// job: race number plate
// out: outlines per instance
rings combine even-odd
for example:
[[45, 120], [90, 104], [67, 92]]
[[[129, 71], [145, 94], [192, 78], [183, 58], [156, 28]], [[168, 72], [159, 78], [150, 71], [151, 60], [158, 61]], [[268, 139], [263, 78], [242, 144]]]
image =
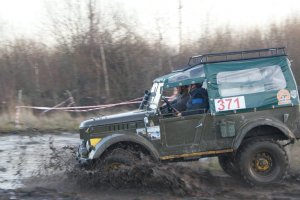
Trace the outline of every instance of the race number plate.
[[239, 96], [237, 97], [232, 97], [219, 99], [215, 99], [215, 108], [216, 112], [224, 111], [235, 110], [242, 109], [246, 108], [245, 104], [245, 100], [244, 96]]

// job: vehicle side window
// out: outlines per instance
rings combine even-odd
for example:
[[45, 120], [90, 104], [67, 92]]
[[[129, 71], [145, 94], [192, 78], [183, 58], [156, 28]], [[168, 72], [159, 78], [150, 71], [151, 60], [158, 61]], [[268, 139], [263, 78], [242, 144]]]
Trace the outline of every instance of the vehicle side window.
[[250, 94], [278, 90], [286, 88], [287, 84], [280, 66], [276, 65], [268, 66], [269, 67], [247, 69], [243, 70], [232, 71], [220, 72], [217, 75], [217, 81], [219, 93], [222, 97]]

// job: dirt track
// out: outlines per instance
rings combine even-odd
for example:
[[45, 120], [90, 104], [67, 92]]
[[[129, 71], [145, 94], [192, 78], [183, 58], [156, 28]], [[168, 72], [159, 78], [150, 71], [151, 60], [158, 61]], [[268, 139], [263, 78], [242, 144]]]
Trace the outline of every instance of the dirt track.
[[224, 174], [216, 164], [214, 160], [189, 163], [185, 163], [162, 165], [156, 165], [144, 163], [130, 168], [125, 167], [114, 173], [104, 173], [101, 171], [89, 171], [73, 166], [77, 165], [71, 147], [78, 144], [78, 134], [73, 134], [64, 133], [62, 134], [49, 134], [7, 135], [1, 136], [0, 143], [0, 199], [144, 199], [247, 199], [300, 199], [300, 144], [293, 145], [290, 155], [291, 159], [291, 171], [290, 175], [283, 183], [267, 187], [251, 188], [239, 180], [235, 180]]

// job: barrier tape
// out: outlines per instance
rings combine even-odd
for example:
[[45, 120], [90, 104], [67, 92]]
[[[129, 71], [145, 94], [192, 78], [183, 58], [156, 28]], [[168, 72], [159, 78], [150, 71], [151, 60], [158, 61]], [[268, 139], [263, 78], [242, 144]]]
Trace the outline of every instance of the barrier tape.
[[21, 109], [17, 107], [16, 109], [15, 120], [15, 126], [17, 129], [21, 128], [20, 123], [20, 113]]
[[[87, 112], [92, 111], [99, 110], [112, 107], [122, 105], [137, 104], [141, 103], [141, 101], [136, 101], [138, 102], [128, 102], [116, 104], [108, 106], [105, 106], [97, 108], [82, 110], [77, 110], [73, 109], [65, 110], [63, 111], [72, 112]], [[71, 106], [70, 108], [72, 108]]]
[[91, 111], [98, 110], [111, 107], [122, 105], [126, 105], [135, 104], [141, 103], [141, 101], [136, 101], [143, 98], [141, 96], [140, 98], [136, 98], [128, 101], [112, 104], [108, 104], [91, 106], [85, 106], [67, 107], [57, 107], [57, 105], [53, 107], [46, 107], [28, 106], [16, 106], [17, 109], [23, 108], [27, 109], [46, 110], [46, 111], [53, 110], [58, 110], [70, 112], [87, 112]]
[[53, 110], [53, 108], [56, 108], [61, 106], [68, 102], [70, 99], [71, 101], [71, 97], [69, 97], [69, 98], [62, 102], [56, 105], [50, 109], [45, 110], [42, 112], [43, 114], [49, 111]]

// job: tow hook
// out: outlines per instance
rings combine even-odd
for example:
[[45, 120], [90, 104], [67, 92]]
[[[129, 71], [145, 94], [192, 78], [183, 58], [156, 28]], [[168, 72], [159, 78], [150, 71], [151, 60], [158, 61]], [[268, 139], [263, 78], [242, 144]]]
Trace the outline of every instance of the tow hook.
[[77, 154], [78, 152], [78, 156], [77, 157], [87, 158], [88, 156], [89, 151], [88, 150], [86, 146], [86, 141], [83, 140], [81, 144], [79, 146]]
[[82, 157], [86, 157], [84, 158], [88, 157], [88, 151], [86, 147], [81, 145], [80, 146], [78, 152], [81, 158]]

